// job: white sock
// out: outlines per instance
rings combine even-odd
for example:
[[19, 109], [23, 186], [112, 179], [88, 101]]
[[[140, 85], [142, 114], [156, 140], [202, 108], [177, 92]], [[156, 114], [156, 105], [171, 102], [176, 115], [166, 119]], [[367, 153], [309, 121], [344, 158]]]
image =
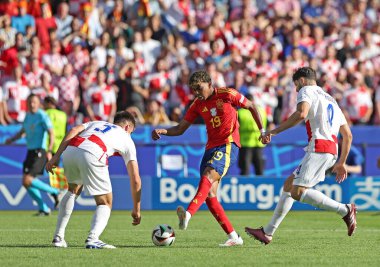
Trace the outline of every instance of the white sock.
[[274, 213], [270, 222], [263, 228], [265, 233], [268, 235], [273, 235], [281, 223], [282, 221], [290, 210], [294, 202], [294, 200], [291, 196], [290, 192], [287, 192], [283, 191], [278, 202], [274, 211]]
[[76, 196], [76, 194], [72, 193], [69, 190], [63, 197], [59, 205], [59, 209], [57, 223], [56, 227], [55, 236], [58, 236], [64, 239], [65, 231], [66, 227], [68, 223], [74, 207]]
[[343, 217], [347, 214], [348, 211], [346, 205], [338, 202], [328, 197], [322, 193], [316, 190], [312, 189], [306, 189], [303, 193], [300, 200], [301, 202], [309, 204], [315, 207], [320, 208], [325, 210], [334, 211], [339, 214]]
[[91, 225], [91, 229], [89, 234], [88, 239], [97, 240], [104, 230], [107, 225], [110, 216], [111, 210], [107, 205], [99, 205], [97, 207], [92, 220]]
[[237, 235], [236, 231], [232, 231], [229, 235], [228, 233], [228, 238], [231, 239], [238, 239], [238, 233]]
[[186, 212], [186, 216], [185, 221], [186, 219], [186, 224], [189, 222], [192, 216], [187, 210]]

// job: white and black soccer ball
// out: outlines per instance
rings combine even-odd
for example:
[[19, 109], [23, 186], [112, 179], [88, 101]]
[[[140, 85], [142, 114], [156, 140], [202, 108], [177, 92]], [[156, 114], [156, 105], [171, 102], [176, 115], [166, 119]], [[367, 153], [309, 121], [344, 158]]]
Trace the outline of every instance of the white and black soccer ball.
[[166, 224], [160, 224], [156, 226], [155, 226], [152, 232], [152, 242], [157, 246], [169, 246], [173, 244], [175, 240], [175, 234], [174, 229], [170, 226]]

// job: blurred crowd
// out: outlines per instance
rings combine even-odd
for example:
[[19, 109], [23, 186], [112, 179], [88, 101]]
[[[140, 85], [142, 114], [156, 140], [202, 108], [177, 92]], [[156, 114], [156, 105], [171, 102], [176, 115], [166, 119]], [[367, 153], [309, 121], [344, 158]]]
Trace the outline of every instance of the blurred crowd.
[[206, 69], [210, 74], [216, 87], [233, 87], [245, 94], [253, 96], [254, 102], [266, 111], [269, 127], [277, 124], [288, 117], [296, 108], [296, 92], [292, 80], [293, 70], [303, 66], [310, 66], [317, 70], [319, 84], [339, 102], [351, 124], [380, 124], [380, 1], [376, 0], [167, 0], [89, 0], [55, 1], [39, 0], [22, 1], [0, 0], [0, 124], [5, 125], [22, 122], [27, 111], [26, 99], [31, 92], [43, 98], [51, 95], [67, 115], [70, 125], [98, 119], [112, 121], [116, 110], [130, 110], [140, 124], [171, 124], [179, 121], [193, 97], [187, 85], [189, 75], [195, 70]]

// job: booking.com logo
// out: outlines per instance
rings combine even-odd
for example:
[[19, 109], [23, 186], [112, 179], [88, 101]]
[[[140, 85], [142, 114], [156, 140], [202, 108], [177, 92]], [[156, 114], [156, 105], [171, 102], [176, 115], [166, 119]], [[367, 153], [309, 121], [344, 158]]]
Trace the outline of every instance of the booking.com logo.
[[[270, 183], [261, 183], [244, 179], [238, 179], [234, 177], [230, 179], [224, 179], [218, 191], [218, 198], [222, 203], [231, 204], [256, 204], [258, 209], [271, 209], [278, 201], [282, 190], [282, 186], [276, 186], [272, 179]], [[178, 201], [185, 203], [189, 203], [196, 193], [197, 187], [198, 186], [172, 178], [161, 178], [159, 183], [160, 187], [159, 195], [160, 203], [165, 204], [174, 203]], [[332, 185], [322, 184], [315, 187], [318, 190], [337, 201], [342, 201], [342, 190], [341, 186], [337, 184]]]

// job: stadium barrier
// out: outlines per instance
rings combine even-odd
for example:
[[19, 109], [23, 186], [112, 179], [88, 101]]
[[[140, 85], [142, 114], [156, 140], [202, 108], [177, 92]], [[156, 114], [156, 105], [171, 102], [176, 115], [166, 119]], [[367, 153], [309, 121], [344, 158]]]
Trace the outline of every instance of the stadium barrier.
[[[184, 157], [188, 168], [187, 170], [189, 177], [199, 177], [199, 166], [204, 152], [204, 148], [207, 138], [205, 127], [200, 125], [193, 125], [183, 136], [175, 137], [170, 137], [164, 136], [158, 141], [152, 141], [151, 136], [152, 126], [139, 126], [132, 135], [137, 147], [137, 156], [140, 163], [140, 167], [141, 175], [153, 176], [157, 176], [157, 164], [161, 156], [166, 154], [175, 155], [180, 155]], [[272, 143], [264, 149], [265, 161], [264, 176], [286, 177], [297, 167], [303, 157], [307, 139], [305, 127], [299, 126], [284, 132], [272, 139]], [[377, 165], [380, 160], [380, 138], [374, 138], [380, 135], [380, 127], [372, 126], [358, 126], [352, 128], [354, 137], [353, 142], [366, 159], [363, 164], [363, 176], [380, 176], [380, 170]], [[22, 163], [26, 154], [25, 144], [25, 140], [21, 139], [14, 145], [8, 146], [0, 145], [0, 166], [1, 174], [20, 174], [22, 169]], [[124, 164], [120, 158], [111, 158], [110, 163], [110, 173], [114, 175], [123, 175], [126, 173]], [[0, 144], [3, 144], [8, 137], [12, 136], [20, 129], [20, 125], [13, 125], [5, 127], [0, 125]], [[167, 170], [162, 170], [161, 176], [180, 176], [182, 171], [178, 172]], [[239, 175], [239, 170], [236, 163], [231, 166], [228, 175]]]
[[[279, 198], [285, 178], [269, 177], [265, 178], [233, 176], [223, 178], [219, 190], [219, 198], [226, 210], [273, 210]], [[142, 210], [175, 210], [178, 205], [187, 205], [195, 194], [199, 180], [195, 178], [162, 177], [142, 176]], [[355, 202], [359, 210], [380, 210], [380, 177], [361, 177], [349, 178], [344, 182], [338, 185], [333, 177], [326, 178], [325, 182], [318, 184], [316, 188], [335, 200], [345, 203]], [[4, 177], [3, 174], [0, 178], [0, 210], [35, 210], [36, 207], [23, 186], [22, 188], [20, 176]], [[130, 210], [132, 206], [128, 176], [112, 176], [114, 200], [113, 209], [118, 210]], [[94, 210], [95, 203], [92, 197], [83, 194], [77, 199], [75, 209], [80, 210]], [[312, 206], [296, 202], [292, 210], [313, 210]], [[46, 201], [53, 207], [53, 199], [46, 194], [42, 194]], [[205, 204], [200, 209], [206, 209]], [[47, 181], [47, 177], [40, 179]]]

